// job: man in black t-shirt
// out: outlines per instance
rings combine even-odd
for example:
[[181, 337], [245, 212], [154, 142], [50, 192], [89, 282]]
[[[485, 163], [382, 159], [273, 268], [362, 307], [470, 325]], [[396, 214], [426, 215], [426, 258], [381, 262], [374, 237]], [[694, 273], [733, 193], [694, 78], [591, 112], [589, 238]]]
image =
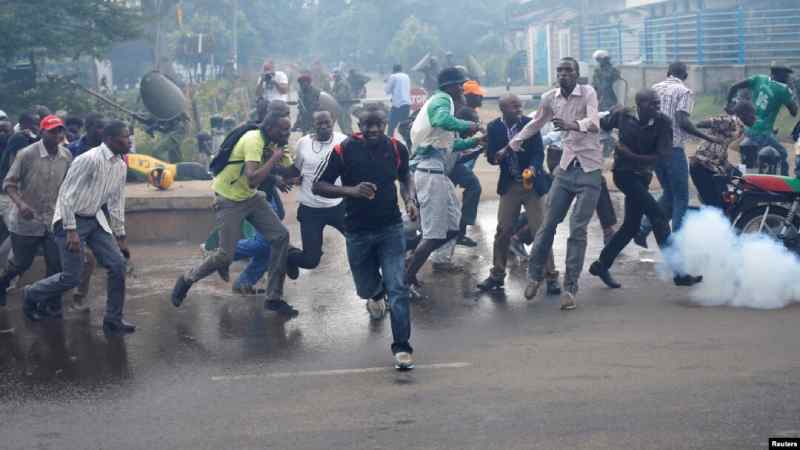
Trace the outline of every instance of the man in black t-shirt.
[[[413, 350], [409, 343], [410, 325], [409, 291], [404, 281], [404, 262], [405, 246], [402, 219], [398, 204], [396, 181], [399, 181], [400, 193], [404, 201], [407, 213], [412, 220], [416, 220], [417, 210], [414, 200], [414, 186], [410, 176], [408, 151], [402, 144], [386, 136], [386, 113], [378, 106], [368, 106], [359, 119], [360, 133], [355, 134], [337, 146], [319, 166], [312, 189], [314, 194], [331, 198], [344, 197], [347, 253], [358, 295], [367, 300], [368, 310], [384, 308], [387, 295], [390, 308], [393, 342], [391, 347], [397, 370], [413, 369]], [[333, 184], [341, 177], [341, 186]]]

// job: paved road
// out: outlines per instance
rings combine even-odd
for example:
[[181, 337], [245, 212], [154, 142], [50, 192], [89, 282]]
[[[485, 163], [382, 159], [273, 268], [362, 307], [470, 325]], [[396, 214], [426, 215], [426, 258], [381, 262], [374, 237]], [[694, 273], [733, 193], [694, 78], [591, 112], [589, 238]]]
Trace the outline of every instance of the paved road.
[[[659, 279], [652, 263], [640, 260], [658, 259], [657, 252], [628, 249], [615, 272], [626, 287], [613, 293], [591, 278], [584, 279], [579, 309], [561, 313], [556, 297], [526, 303], [521, 295], [523, 271], [515, 269], [506, 296], [476, 295], [472, 286], [487, 273], [496, 203], [485, 202], [476, 235], [482, 243], [477, 250], [459, 248], [456, 260], [468, 267], [466, 274], [439, 276], [423, 271], [430, 298], [413, 305], [414, 336], [419, 368], [410, 374], [389, 370], [389, 322], [370, 323], [362, 302], [356, 298], [342, 252], [344, 240], [330, 232], [321, 268], [287, 285], [287, 295], [302, 314], [288, 323], [262, 312], [259, 300], [235, 297], [224, 283], [214, 278], [195, 287], [182, 310], [174, 310], [166, 297], [176, 274], [199, 258], [195, 245], [135, 247], [136, 277], [130, 281], [128, 315], [141, 329], [127, 338], [106, 339], [98, 328], [103, 300], [96, 297], [91, 315], [69, 317], [62, 323], [32, 324], [22, 322], [18, 299], [11, 296], [9, 308], [0, 311], [0, 328], [13, 327], [14, 333], [0, 335], [0, 447], [11, 449], [271, 448], [288, 449], [412, 448], [417, 449], [669, 449], [765, 448], [769, 435], [800, 435], [800, 308], [766, 311], [694, 307], [687, 300], [687, 290], [673, 288]], [[592, 225], [589, 255], [599, 253], [599, 229]], [[101, 275], [94, 292], [103, 290]], [[563, 262], [563, 245], [555, 253]]]

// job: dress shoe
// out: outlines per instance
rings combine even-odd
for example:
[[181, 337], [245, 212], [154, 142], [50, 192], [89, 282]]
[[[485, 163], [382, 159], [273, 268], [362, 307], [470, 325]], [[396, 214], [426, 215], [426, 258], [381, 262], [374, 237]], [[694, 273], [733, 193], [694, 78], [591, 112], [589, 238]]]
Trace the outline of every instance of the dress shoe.
[[297, 317], [299, 315], [299, 311], [294, 308], [283, 300], [266, 300], [264, 306], [265, 310], [274, 312], [286, 317], [291, 318]]
[[132, 333], [136, 331], [136, 326], [122, 319], [117, 320], [103, 320], [103, 328], [104, 332], [108, 333], [119, 334], [127, 334]]
[[599, 277], [609, 288], [616, 289], [621, 287], [621, 284], [616, 281], [611, 275], [607, 268], [602, 265], [599, 261], [594, 261], [591, 265], [589, 269], [590, 274]]
[[504, 289], [504, 279], [498, 279], [490, 275], [490, 276], [483, 281], [477, 285], [477, 288], [482, 291], [500, 291]]
[[176, 307], [180, 307], [193, 283], [182, 274], [176, 281], [171, 297], [172, 304]]
[[676, 286], [684, 286], [688, 287], [699, 283], [703, 281], [703, 276], [680, 275], [682, 276], [675, 276], [673, 280]]
[[474, 240], [466, 236], [462, 236], [457, 240], [456, 244], [460, 246], [469, 247], [473, 248], [478, 246], [478, 243]]

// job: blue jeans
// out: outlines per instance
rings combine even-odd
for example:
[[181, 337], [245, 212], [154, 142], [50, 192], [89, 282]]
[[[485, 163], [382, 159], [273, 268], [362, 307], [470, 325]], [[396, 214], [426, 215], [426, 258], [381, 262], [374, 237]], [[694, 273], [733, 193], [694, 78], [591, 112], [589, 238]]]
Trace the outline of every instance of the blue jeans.
[[[668, 218], [672, 219], [672, 231], [677, 232], [681, 227], [683, 219], [688, 208], [689, 196], [689, 171], [688, 164], [684, 149], [680, 147], [674, 147], [670, 159], [661, 160], [656, 167], [655, 172], [663, 191], [658, 203]], [[652, 230], [652, 225], [646, 217], [642, 224], [640, 234], [647, 237]]]
[[[242, 239], [237, 242], [236, 249], [234, 256], [234, 261], [238, 261], [249, 258], [251, 259], [244, 271], [239, 276], [233, 285], [240, 288], [242, 285], [253, 286], [262, 278], [269, 268], [270, 253], [270, 243], [256, 230], [254, 236], [248, 239]], [[276, 212], [282, 221], [284, 217], [275, 200], [276, 196], [270, 199], [270, 204]]]
[[122, 319], [125, 300], [126, 285], [125, 281], [127, 264], [114, 237], [103, 229], [95, 218], [76, 217], [76, 226], [81, 245], [80, 252], [71, 252], [66, 247], [66, 233], [60, 222], [54, 226], [54, 238], [60, 253], [62, 272], [50, 276], [35, 283], [27, 288], [27, 301], [34, 303], [41, 303], [51, 298], [59, 296], [70, 289], [77, 287], [81, 281], [81, 277], [84, 266], [84, 253], [87, 246], [91, 249], [99, 264], [107, 269], [107, 303], [104, 321], [117, 321]]
[[387, 291], [391, 313], [390, 317], [393, 336], [392, 352], [414, 352], [409, 343], [411, 331], [410, 320], [409, 291], [404, 282], [405, 242], [402, 224], [398, 223], [373, 231], [347, 232], [346, 236], [347, 254], [357, 293], [363, 299], [373, 299]]
[[752, 136], [748, 135], [745, 140], [741, 144], [741, 146], [753, 146], [758, 149], [770, 146], [776, 149], [781, 154], [781, 159], [780, 174], [784, 176], [788, 176], [789, 165], [788, 162], [788, 150], [779, 142], [774, 134], [770, 133], [768, 134], [761, 134]]

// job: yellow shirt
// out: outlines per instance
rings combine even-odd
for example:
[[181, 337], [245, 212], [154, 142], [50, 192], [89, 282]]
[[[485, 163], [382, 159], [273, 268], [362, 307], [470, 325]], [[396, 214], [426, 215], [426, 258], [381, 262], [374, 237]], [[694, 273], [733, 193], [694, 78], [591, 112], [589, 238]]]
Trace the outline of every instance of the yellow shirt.
[[[231, 201], [244, 201], [256, 195], [257, 189], [250, 187], [245, 173], [245, 162], [255, 162], [262, 163], [266, 161], [272, 153], [274, 145], [266, 145], [260, 130], [252, 130], [243, 135], [239, 140], [231, 153], [229, 160], [230, 164], [225, 167], [214, 179], [212, 187], [215, 193]], [[276, 164], [286, 167], [292, 166], [292, 159], [287, 152]]]

